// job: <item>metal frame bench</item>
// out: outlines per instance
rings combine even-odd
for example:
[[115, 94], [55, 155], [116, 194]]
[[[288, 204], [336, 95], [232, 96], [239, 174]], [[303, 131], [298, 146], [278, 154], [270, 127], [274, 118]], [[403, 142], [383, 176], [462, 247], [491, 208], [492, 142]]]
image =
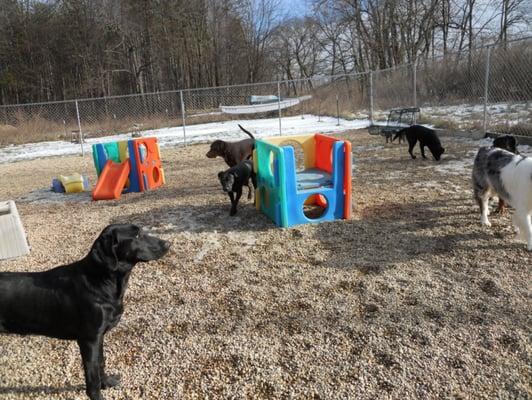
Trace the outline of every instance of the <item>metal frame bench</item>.
[[377, 123], [373, 123], [368, 129], [370, 134], [375, 135], [383, 135], [386, 139], [386, 143], [391, 142], [393, 135], [403, 128], [413, 125], [416, 121], [416, 114], [420, 112], [420, 108], [414, 107], [409, 108], [391, 109], [390, 111], [385, 125]]

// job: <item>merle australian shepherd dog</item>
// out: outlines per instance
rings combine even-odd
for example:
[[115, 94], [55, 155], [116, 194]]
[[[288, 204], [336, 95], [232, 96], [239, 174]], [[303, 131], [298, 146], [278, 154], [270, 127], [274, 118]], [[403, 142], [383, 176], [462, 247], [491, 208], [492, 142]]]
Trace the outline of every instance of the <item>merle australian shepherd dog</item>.
[[[499, 136], [494, 139], [492, 145], [494, 147], [501, 148], [509, 151], [515, 154], [519, 154], [519, 151], [517, 149], [517, 142], [514, 136], [510, 135], [502, 135], [504, 136]], [[499, 202], [497, 207], [494, 213], [504, 213], [506, 204], [502, 198], [499, 198]]]
[[417, 157], [413, 154], [414, 147], [419, 140], [420, 149], [422, 157], [426, 159], [424, 148], [425, 146], [429, 148], [435, 160], [439, 161], [445, 150], [441, 145], [440, 141], [434, 130], [420, 125], [413, 125], [397, 132], [392, 141], [404, 135], [408, 141], [409, 147], [408, 151], [413, 160]]
[[514, 208], [515, 212], [512, 217], [514, 225], [518, 234], [517, 238], [526, 240], [528, 250], [532, 252], [532, 226], [531, 222], [532, 206], [532, 158], [514, 154], [506, 150], [494, 147], [481, 147], [475, 157], [472, 175], [474, 197], [480, 208], [481, 214], [481, 223], [491, 227], [488, 217], [489, 213], [488, 202], [491, 196], [496, 195]]

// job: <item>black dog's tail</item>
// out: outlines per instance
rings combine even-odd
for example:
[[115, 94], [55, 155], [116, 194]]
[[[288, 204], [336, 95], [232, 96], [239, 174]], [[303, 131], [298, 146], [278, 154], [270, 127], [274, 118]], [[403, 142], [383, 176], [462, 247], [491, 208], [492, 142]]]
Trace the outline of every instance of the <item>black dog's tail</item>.
[[404, 128], [398, 131], [392, 139], [392, 142], [400, 136], [406, 133], [406, 132], [409, 128], [410, 127], [405, 127], [407, 128]]
[[253, 139], [255, 139], [255, 138], [251, 132], [250, 132], [244, 128], [239, 124], [238, 123], [239, 128], [247, 134]]

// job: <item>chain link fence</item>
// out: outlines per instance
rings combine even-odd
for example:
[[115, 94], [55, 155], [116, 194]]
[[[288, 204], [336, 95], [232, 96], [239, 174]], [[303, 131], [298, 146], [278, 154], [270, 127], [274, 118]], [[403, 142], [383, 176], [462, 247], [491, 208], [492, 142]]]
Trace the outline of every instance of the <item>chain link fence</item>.
[[278, 128], [271, 134], [284, 133], [282, 118], [311, 115], [321, 118], [334, 117], [340, 125], [343, 119], [385, 120], [389, 110], [396, 108], [420, 107], [421, 111], [418, 122], [450, 130], [464, 130], [532, 136], [532, 37], [494, 46], [488, 46], [467, 52], [448, 54], [389, 69], [348, 75], [324, 76], [288, 81], [206, 88], [58, 102], [0, 106], [0, 145], [47, 140], [83, 141], [79, 137], [97, 137], [163, 128], [181, 127], [185, 143], [187, 126], [201, 123], [248, 119], [278, 118]]
[[489, 48], [486, 55], [487, 63], [486, 78], [488, 82], [486, 94], [487, 98], [486, 119], [486, 130], [492, 132], [500, 132], [519, 135], [523, 134], [532, 135], [532, 41], [516, 41], [503, 46]]
[[483, 120], [485, 76], [486, 63], [485, 59], [486, 47], [463, 54], [450, 54], [436, 59], [423, 61], [417, 65], [416, 80], [417, 105], [421, 108], [420, 122], [432, 124], [438, 127], [453, 130], [481, 131], [483, 127]]

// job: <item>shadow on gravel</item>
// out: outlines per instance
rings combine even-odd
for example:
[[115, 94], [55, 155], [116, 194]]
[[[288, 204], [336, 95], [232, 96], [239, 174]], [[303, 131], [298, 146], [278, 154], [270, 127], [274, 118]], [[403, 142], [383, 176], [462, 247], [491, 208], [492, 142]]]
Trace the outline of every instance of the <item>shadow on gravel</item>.
[[133, 213], [114, 218], [110, 223], [134, 223], [160, 233], [202, 232], [257, 231], [264, 231], [277, 228], [264, 214], [256, 210], [254, 204], [246, 199], [241, 200], [238, 207], [238, 213], [234, 216], [229, 216], [230, 204], [228, 199], [227, 203], [222, 204], [194, 205], [175, 205], [156, 208], [146, 213]]
[[76, 392], [85, 391], [85, 385], [67, 385], [63, 387], [37, 386], [31, 386], [9, 387], [0, 387], [0, 395], [5, 394], [47, 394], [51, 395], [72, 392]]
[[[221, 184], [212, 184], [208, 185], [200, 185], [181, 187], [163, 186], [155, 190], [139, 193], [131, 193], [123, 194], [120, 200], [115, 204], [125, 205], [138, 203], [141, 200], [145, 200], [151, 197], [159, 201], [163, 199], [175, 200], [193, 198], [196, 196], [203, 197], [210, 194], [219, 196], [222, 198], [227, 197], [227, 203], [229, 203], [229, 199], [222, 191]], [[247, 193], [247, 188], [244, 188], [243, 198]]]
[[[469, 204], [462, 199], [455, 198], [431, 202], [413, 202], [408, 204], [390, 203], [381, 206], [367, 207], [362, 211], [360, 220], [339, 221], [318, 225], [314, 236], [329, 250], [330, 256], [326, 262], [328, 266], [336, 268], [356, 268], [365, 273], [381, 273], [387, 266], [425, 256], [450, 253], [457, 249], [467, 248], [472, 241], [493, 241], [493, 235], [488, 232], [478, 232], [478, 227], [471, 223], [473, 216], [470, 211]], [[456, 211], [458, 207], [465, 207], [463, 212]]]

